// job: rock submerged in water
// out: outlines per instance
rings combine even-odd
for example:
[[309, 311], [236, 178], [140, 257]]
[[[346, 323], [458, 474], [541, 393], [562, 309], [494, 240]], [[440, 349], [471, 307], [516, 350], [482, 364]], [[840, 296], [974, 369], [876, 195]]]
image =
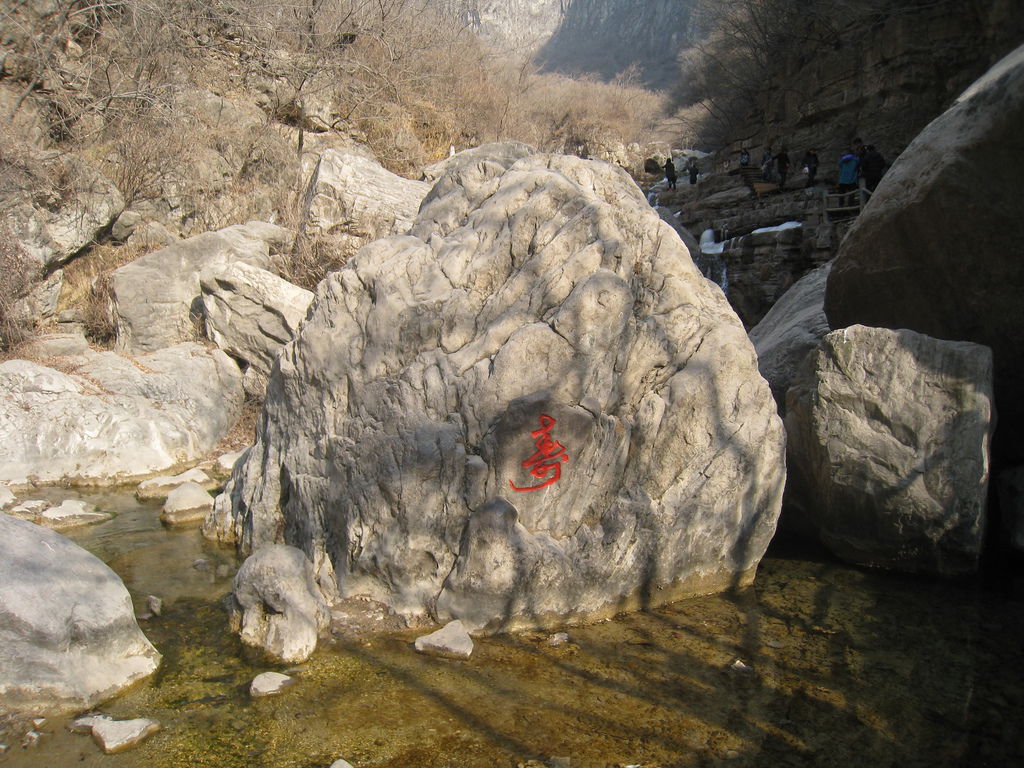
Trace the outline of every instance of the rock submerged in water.
[[117, 720], [105, 715], [92, 715], [76, 719], [72, 725], [72, 730], [91, 733], [94, 740], [106, 754], [116, 754], [133, 748], [150, 736], [160, 730], [160, 723], [147, 717], [128, 720]]
[[440, 629], [434, 632], [416, 639], [414, 645], [416, 652], [448, 658], [463, 659], [469, 658], [473, 651], [474, 645], [472, 639], [460, 620], [453, 620]]
[[214, 499], [201, 485], [195, 482], [186, 482], [170, 491], [160, 514], [161, 521], [168, 525], [181, 525], [202, 522], [213, 508]]
[[319, 636], [328, 626], [331, 615], [314, 582], [310, 563], [302, 551], [286, 545], [270, 545], [259, 550], [245, 560], [235, 577], [233, 596], [235, 604], [231, 619], [233, 630], [238, 631], [243, 642], [262, 649], [275, 659], [287, 662], [300, 662], [308, 658], [315, 649]]
[[85, 709], [115, 695], [122, 689], [154, 672], [161, 656], [142, 634], [135, 620], [131, 598], [120, 579], [96, 557], [63, 536], [0, 513], [0, 641], [0, 712], [59, 713]]
[[971, 573], [977, 569], [983, 538], [989, 474], [989, 444], [993, 423], [991, 350], [978, 344], [937, 340], [914, 332], [854, 326], [829, 333], [817, 351], [808, 357], [788, 392], [786, 421], [790, 472], [786, 518], [818, 538], [836, 555], [858, 564], [949, 576]]
[[274, 695], [279, 693], [289, 686], [294, 682], [292, 678], [286, 675], [275, 672], [267, 672], [257, 675], [252, 681], [249, 688], [250, 696], [256, 698]]
[[785, 472], [783, 427], [742, 326], [720, 291], [703, 279], [680, 240], [649, 206], [628, 175], [608, 165], [561, 156], [533, 155], [510, 166], [477, 161], [443, 176], [424, 201], [410, 235], [379, 239], [322, 283], [298, 338], [283, 349], [271, 379], [257, 444], [238, 465], [204, 530], [249, 552], [286, 539], [309, 553], [319, 588], [327, 598], [362, 596], [384, 603], [403, 616], [461, 620], [471, 629], [501, 630], [616, 612], [748, 583], [775, 529]]

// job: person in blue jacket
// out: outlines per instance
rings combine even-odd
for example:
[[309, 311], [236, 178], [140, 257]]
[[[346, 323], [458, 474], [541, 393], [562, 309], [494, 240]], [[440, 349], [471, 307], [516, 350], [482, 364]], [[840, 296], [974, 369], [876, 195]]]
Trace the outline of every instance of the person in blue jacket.
[[838, 160], [839, 172], [839, 192], [851, 192], [857, 188], [860, 169], [860, 159], [852, 147]]

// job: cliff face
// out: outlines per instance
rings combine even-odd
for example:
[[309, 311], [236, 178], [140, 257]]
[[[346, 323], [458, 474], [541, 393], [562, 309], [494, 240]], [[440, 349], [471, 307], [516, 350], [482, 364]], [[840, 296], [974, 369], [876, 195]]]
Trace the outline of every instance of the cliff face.
[[974, 79], [1024, 38], [1024, 17], [1016, 0], [956, 1], [916, 6], [904, 2], [902, 10], [883, 19], [843, 30], [837, 44], [825, 50], [792, 50], [779, 62], [778, 73], [768, 81], [760, 109], [733, 139], [754, 146], [759, 139], [777, 148], [786, 143], [791, 154], [816, 146], [826, 169], [855, 136], [875, 145], [890, 161]]
[[568, 0], [561, 23], [538, 53], [537, 58], [548, 70], [568, 73], [587, 72], [609, 79], [633, 66], [637, 68], [640, 81], [653, 88], [668, 88], [678, 79], [677, 54], [695, 43], [700, 33], [694, 0]]
[[545, 43], [555, 32], [562, 20], [567, 6], [572, 0], [440, 0], [440, 5], [449, 13], [453, 14], [483, 38], [500, 50], [504, 51], [531, 52]]
[[502, 51], [536, 52], [536, 61], [548, 71], [570, 74], [594, 74], [609, 80], [634, 65], [642, 83], [656, 88], [669, 87], [678, 76], [675, 60], [678, 53], [694, 42], [698, 29], [693, 11], [695, 0], [442, 0], [442, 6]]

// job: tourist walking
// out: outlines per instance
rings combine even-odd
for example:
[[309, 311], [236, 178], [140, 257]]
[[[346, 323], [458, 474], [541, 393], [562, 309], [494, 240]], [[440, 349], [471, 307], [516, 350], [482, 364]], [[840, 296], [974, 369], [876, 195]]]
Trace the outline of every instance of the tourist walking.
[[860, 168], [860, 161], [854, 149], [852, 147], [838, 160], [839, 172], [839, 193], [847, 193], [851, 192], [857, 188]]
[[863, 156], [861, 160], [861, 175], [864, 179], [866, 188], [873, 192], [877, 186], [884, 173], [885, 167], [885, 161], [883, 157], [876, 149], [873, 145], [867, 145]]
[[689, 173], [689, 181], [691, 185], [696, 185], [699, 173], [699, 167], [696, 158], [690, 158], [687, 168]]
[[803, 158], [802, 162], [804, 170], [807, 175], [807, 180], [806, 187], [809, 188], [814, 186], [816, 182], [816, 175], [818, 168], [819, 160], [816, 149], [812, 148], [807, 150]]
[[668, 189], [677, 189], [677, 175], [675, 166], [671, 155], [666, 161], [664, 168], [665, 176], [668, 183]]
[[784, 189], [788, 175], [790, 163], [790, 159], [785, 146], [783, 146], [780, 151], [775, 157], [775, 164], [779, 178], [779, 185], [780, 189]]

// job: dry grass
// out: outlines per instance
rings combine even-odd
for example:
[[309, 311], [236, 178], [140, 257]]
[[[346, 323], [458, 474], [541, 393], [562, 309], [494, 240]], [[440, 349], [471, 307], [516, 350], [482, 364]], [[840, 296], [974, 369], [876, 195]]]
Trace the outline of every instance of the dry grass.
[[20, 248], [6, 229], [0, 228], [0, 353], [7, 352], [27, 338], [33, 330], [31, 321], [18, 310], [18, 302], [25, 297], [41, 276], [37, 265]]
[[63, 284], [57, 309], [77, 309], [81, 314], [87, 337], [96, 344], [109, 345], [114, 340], [115, 328], [112, 313], [112, 296], [110, 284], [110, 276], [114, 270], [129, 263], [145, 253], [144, 249], [129, 245], [117, 246], [107, 244], [91, 248], [86, 256], [74, 260], [65, 267]]

